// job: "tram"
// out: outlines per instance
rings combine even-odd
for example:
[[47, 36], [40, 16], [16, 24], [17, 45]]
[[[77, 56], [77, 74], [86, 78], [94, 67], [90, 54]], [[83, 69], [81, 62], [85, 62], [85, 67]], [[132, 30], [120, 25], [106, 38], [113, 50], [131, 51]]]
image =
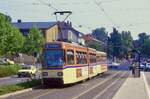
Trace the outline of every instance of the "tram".
[[42, 80], [44, 85], [58, 84], [62, 85], [74, 83], [90, 78], [99, 74], [107, 71], [107, 57], [106, 53], [97, 51], [94, 49], [81, 46], [80, 45], [63, 42], [49, 42], [44, 45], [43, 52], [42, 72]]

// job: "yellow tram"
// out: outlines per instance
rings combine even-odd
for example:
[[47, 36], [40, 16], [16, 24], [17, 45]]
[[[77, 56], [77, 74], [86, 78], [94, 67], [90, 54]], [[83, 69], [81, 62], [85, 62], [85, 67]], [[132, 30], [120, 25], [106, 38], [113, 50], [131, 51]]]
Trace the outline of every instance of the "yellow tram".
[[97, 51], [94, 49], [89, 48], [81, 46], [74, 44], [63, 42], [49, 42], [44, 45], [43, 54], [42, 74], [43, 85], [56, 84], [60, 84], [64, 85], [65, 84], [69, 84], [77, 82], [90, 78], [99, 74], [107, 71], [107, 57], [106, 53]]

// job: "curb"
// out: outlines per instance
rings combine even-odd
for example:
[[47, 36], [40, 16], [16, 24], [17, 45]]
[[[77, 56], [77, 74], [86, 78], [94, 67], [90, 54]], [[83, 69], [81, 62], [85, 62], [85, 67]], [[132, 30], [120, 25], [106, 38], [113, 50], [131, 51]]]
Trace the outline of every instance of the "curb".
[[31, 88], [30, 88], [18, 91], [6, 94], [2, 95], [0, 95], [0, 99], [4, 99], [9, 97], [12, 96], [20, 94], [34, 90], [36, 88], [41, 87], [39, 86]]
[[0, 80], [3, 80], [11, 78], [10, 76], [8, 77], [4, 77], [0, 78]]
[[145, 76], [144, 72], [142, 72], [142, 77], [144, 81], [145, 86], [148, 96], [149, 99], [150, 99], [150, 90], [149, 86], [147, 82], [147, 80]]

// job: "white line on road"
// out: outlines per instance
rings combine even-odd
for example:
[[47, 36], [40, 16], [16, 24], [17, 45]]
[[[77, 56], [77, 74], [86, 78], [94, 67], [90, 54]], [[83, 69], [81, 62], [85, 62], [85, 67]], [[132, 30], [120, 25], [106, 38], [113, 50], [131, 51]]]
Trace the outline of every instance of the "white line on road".
[[[96, 99], [106, 92], [108, 89], [120, 80], [120, 78], [116, 80], [105, 88], [104, 90], [99, 93], [93, 98], [91, 99]], [[126, 72], [122, 74], [121, 77], [123, 77], [126, 73]]]
[[33, 98], [30, 99], [37, 99], [43, 96], [45, 96], [49, 94], [57, 91], [56, 89], [53, 90], [45, 92], [47, 93], [41, 94]]
[[146, 89], [148, 96], [149, 99], [150, 99], [150, 90], [149, 86], [147, 82], [147, 80], [145, 76], [144, 72], [142, 72], [142, 75]]
[[87, 90], [83, 92], [77, 96], [76, 96], [71, 99], [76, 99], [85, 94], [93, 89], [106, 82], [111, 79], [115, 76], [121, 72], [117, 72], [119, 73], [116, 73], [111, 76], [107, 79], [96, 85]]

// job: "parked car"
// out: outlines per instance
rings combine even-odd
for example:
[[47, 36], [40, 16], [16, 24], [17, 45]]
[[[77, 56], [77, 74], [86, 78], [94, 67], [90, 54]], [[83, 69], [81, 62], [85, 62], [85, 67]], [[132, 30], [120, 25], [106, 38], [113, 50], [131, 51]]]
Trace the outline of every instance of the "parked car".
[[146, 65], [146, 63], [140, 63], [140, 69], [143, 70], [145, 69]]
[[145, 71], [149, 71], [150, 69], [150, 63], [146, 63], [146, 65], [144, 69]]
[[8, 64], [14, 64], [14, 61], [11, 60], [7, 58], [0, 58], [0, 63], [1, 65]]
[[118, 68], [119, 65], [120, 67], [120, 63], [112, 62], [110, 63], [108, 63], [108, 67], [111, 68]]
[[37, 72], [38, 72], [38, 69], [34, 66], [23, 66], [22, 69], [21, 68], [18, 72], [18, 77], [35, 77]]

